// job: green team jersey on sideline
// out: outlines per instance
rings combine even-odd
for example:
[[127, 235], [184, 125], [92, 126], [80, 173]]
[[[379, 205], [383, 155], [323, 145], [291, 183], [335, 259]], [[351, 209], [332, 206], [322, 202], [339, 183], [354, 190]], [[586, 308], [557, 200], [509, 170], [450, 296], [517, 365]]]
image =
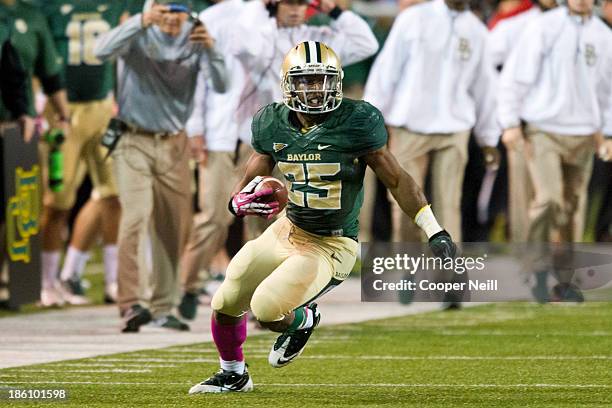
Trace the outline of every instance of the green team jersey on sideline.
[[[19, 56], [22, 64], [28, 75], [27, 91], [29, 103], [28, 112], [29, 116], [36, 116], [31, 80], [32, 76], [47, 78], [59, 74], [61, 70], [61, 61], [57, 54], [45, 17], [36, 6], [19, 0], [10, 6], [0, 3], [0, 14], [6, 15], [6, 20], [13, 22], [10, 28], [11, 41]], [[10, 119], [10, 114], [0, 100], [0, 120]]]
[[383, 147], [387, 141], [387, 135], [382, 114], [367, 102], [344, 98], [341, 105], [329, 114], [325, 121], [303, 133], [290, 119], [290, 109], [283, 104], [276, 103], [265, 106], [255, 115], [252, 126], [252, 145], [257, 152], [272, 156], [278, 167], [290, 184], [287, 217], [300, 228], [317, 235], [357, 237], [359, 228], [358, 218], [363, 199], [363, 181], [366, 165], [362, 155]]
[[47, 18], [57, 49], [64, 63], [64, 75], [69, 101], [74, 102], [92, 101], [104, 99], [114, 87], [114, 78], [113, 65], [110, 61], [104, 63], [94, 56], [95, 41], [100, 36], [119, 24], [120, 17], [125, 11], [127, 6], [125, 0], [108, 0], [104, 1], [88, 0], [48, 0], [43, 9]]

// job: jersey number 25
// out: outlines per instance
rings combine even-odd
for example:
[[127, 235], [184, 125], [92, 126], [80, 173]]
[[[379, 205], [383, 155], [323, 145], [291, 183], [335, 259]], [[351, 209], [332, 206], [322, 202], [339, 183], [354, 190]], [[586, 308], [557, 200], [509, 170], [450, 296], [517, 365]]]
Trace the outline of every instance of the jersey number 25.
[[278, 166], [281, 171], [291, 183], [291, 187], [289, 190], [289, 200], [296, 205], [303, 207], [317, 209], [341, 209], [341, 180], [325, 180], [321, 177], [328, 177], [337, 175], [341, 169], [340, 163], [296, 163], [278, 162]]

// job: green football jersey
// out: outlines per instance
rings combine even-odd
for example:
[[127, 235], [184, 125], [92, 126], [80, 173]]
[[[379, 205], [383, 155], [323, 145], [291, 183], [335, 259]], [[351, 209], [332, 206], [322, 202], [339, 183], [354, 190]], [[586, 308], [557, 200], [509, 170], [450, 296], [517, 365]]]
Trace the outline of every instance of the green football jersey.
[[57, 49], [64, 63], [64, 73], [68, 97], [71, 102], [91, 101], [104, 99], [114, 87], [113, 63], [100, 61], [94, 54], [95, 41], [101, 35], [109, 31], [119, 23], [120, 18], [127, 6], [126, 2], [122, 0], [108, 0], [104, 1], [90, 0], [48, 0], [45, 4], [44, 9]]
[[303, 133], [290, 119], [290, 109], [283, 104], [276, 103], [265, 106], [255, 115], [252, 126], [252, 146], [258, 153], [271, 155], [290, 185], [287, 216], [294, 224], [307, 231], [319, 235], [357, 237], [359, 227], [358, 218], [363, 199], [363, 182], [366, 166], [363, 155], [383, 147], [387, 142], [387, 135], [382, 114], [367, 102], [344, 98], [342, 104], [327, 117], [325, 121]]
[[[28, 82], [27, 87], [29, 103], [29, 115], [36, 116], [33, 100], [31, 78], [35, 76], [46, 78], [59, 74], [61, 70], [61, 62], [56, 52], [50, 32], [44, 16], [36, 6], [18, 0], [11, 6], [0, 3], [0, 14], [4, 14], [6, 20], [13, 22], [10, 28], [11, 41], [19, 56], [22, 64], [28, 75]], [[0, 100], [0, 120], [8, 119], [10, 115]]]

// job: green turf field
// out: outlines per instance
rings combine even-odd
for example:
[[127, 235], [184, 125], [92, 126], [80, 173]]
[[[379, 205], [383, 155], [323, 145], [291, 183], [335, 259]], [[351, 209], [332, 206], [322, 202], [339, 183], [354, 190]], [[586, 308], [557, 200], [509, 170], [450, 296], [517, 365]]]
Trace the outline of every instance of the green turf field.
[[[283, 407], [351, 406], [480, 407], [543, 407], [612, 406], [612, 303], [594, 303], [571, 306], [516, 303], [478, 306], [458, 312], [440, 312], [318, 329], [304, 354], [293, 364], [283, 369], [273, 369], [267, 365], [267, 353], [275, 336], [269, 334], [250, 337], [245, 349], [255, 387], [253, 394], [187, 396], [189, 387], [215, 371], [218, 365], [214, 345], [207, 343], [0, 370], [0, 384], [25, 388], [65, 388], [70, 395], [67, 401], [45, 403], [44, 406], [107, 407], [121, 406]], [[21, 402], [12, 405], [22, 407], [34, 405]], [[5, 399], [0, 405], [10, 406]]]

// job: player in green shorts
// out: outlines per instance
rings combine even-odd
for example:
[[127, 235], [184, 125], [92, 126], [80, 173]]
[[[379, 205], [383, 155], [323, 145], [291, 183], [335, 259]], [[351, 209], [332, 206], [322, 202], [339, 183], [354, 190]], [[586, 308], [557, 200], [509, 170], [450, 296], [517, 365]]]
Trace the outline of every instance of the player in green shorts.
[[420, 188], [400, 166], [386, 148], [387, 134], [381, 112], [366, 102], [342, 98], [342, 67], [336, 54], [323, 43], [309, 41], [297, 45], [286, 55], [282, 68], [283, 103], [268, 104], [256, 114], [252, 126], [252, 144], [255, 152], [248, 161], [246, 172], [229, 204], [230, 209], [236, 216], [255, 215], [269, 217], [280, 211], [277, 202], [263, 203], [260, 198], [271, 193], [272, 189], [255, 190], [263, 176], [270, 174], [276, 164], [289, 183], [289, 202], [286, 215], [275, 222], [258, 238], [247, 243], [232, 260], [227, 270], [225, 280], [213, 298], [212, 335], [220, 355], [221, 371], [191, 388], [190, 393], [251, 391], [254, 385], [245, 366], [242, 345], [246, 338], [246, 312], [250, 310], [261, 325], [281, 334], [273, 345], [269, 355], [269, 363], [274, 367], [283, 367], [295, 359], [302, 351], [321, 317], [314, 300], [340, 283], [349, 275], [357, 256], [358, 216], [363, 197], [363, 180], [366, 166], [370, 166], [396, 199], [401, 207], [426, 232], [434, 255], [444, 258], [455, 256], [456, 247], [448, 233], [439, 226]]

